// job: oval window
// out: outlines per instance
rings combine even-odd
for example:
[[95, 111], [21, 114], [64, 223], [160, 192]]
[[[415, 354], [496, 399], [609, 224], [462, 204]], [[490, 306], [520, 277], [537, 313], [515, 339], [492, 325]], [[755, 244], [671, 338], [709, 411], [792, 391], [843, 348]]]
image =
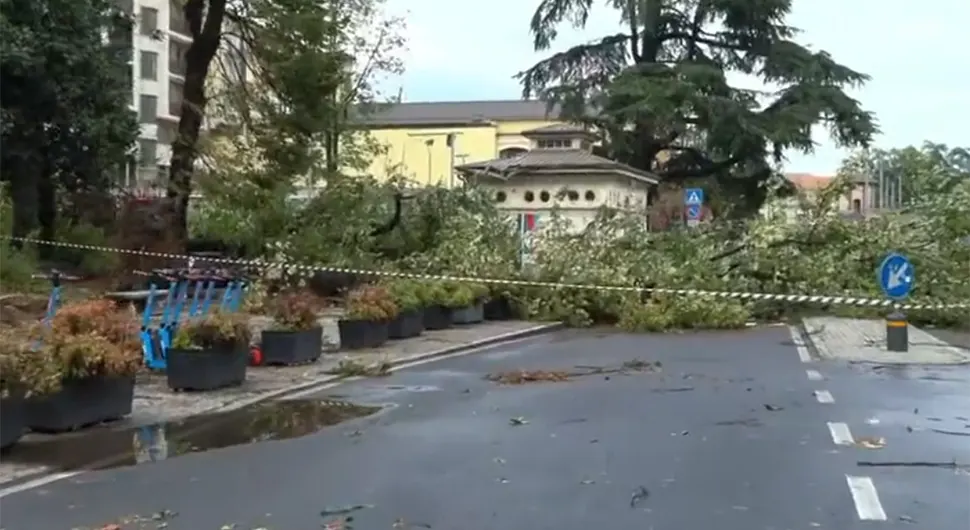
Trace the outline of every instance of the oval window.
[[577, 191], [573, 190], [569, 190], [568, 193], [568, 197], [570, 201], [577, 201], [579, 198], [579, 194]]
[[548, 202], [550, 199], [550, 193], [547, 191], [542, 191], [540, 194], [540, 200], [543, 202]]
[[526, 202], [533, 202], [535, 198], [533, 192], [531, 191], [526, 191], [524, 194], [524, 198]]
[[498, 191], [495, 196], [495, 201], [498, 202], [505, 202], [507, 198], [506, 192], [502, 191]]
[[595, 193], [591, 190], [590, 190], [585, 193], [585, 200], [589, 201], [593, 201], [597, 198], [596, 197]]

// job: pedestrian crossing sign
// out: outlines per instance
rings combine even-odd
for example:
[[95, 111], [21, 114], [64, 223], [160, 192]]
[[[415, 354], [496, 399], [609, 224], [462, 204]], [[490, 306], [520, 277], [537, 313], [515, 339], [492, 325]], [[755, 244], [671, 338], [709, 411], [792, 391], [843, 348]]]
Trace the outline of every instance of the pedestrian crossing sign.
[[703, 189], [699, 188], [689, 188], [685, 190], [685, 205], [690, 206], [699, 206], [703, 204], [704, 200], [704, 193]]

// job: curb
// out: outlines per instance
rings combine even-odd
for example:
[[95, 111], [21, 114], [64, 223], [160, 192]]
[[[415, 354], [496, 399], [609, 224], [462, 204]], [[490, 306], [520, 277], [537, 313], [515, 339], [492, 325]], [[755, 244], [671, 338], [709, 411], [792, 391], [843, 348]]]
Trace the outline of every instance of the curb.
[[[527, 338], [557, 331], [566, 327], [561, 323], [547, 323], [534, 326], [521, 330], [502, 334], [429, 352], [415, 354], [390, 361], [391, 369], [417, 361], [433, 359], [471, 350], [498, 345], [520, 339]], [[229, 412], [270, 400], [282, 398], [342, 380], [353, 379], [360, 376], [327, 375], [310, 381], [275, 390], [259, 396], [200, 411], [192, 415], [197, 415]]]
[[[561, 323], [549, 323], [534, 326], [521, 330], [498, 335], [429, 352], [416, 354], [391, 361], [392, 369], [417, 361], [437, 358], [514, 341], [556, 331], [566, 327]], [[196, 412], [193, 416], [234, 411], [263, 402], [306, 391], [342, 380], [350, 380], [363, 377], [353, 376], [328, 375], [314, 380], [280, 389], [255, 397]], [[21, 477], [0, 481], [0, 498], [19, 491], [23, 485], [38, 481], [44, 484], [104, 466], [125, 458], [125, 455], [114, 455], [93, 463], [68, 475], [46, 481], [46, 477], [57, 477], [58, 474], [43, 471]], [[39, 486], [36, 484], [24, 490]], [[167, 421], [177, 421], [177, 417]], [[132, 425], [138, 427], [144, 425]]]

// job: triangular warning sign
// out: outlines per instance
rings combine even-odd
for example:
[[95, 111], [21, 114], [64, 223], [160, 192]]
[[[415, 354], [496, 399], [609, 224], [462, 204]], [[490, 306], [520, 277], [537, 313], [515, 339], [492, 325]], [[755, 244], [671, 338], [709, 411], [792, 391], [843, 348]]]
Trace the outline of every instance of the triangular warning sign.
[[688, 196], [688, 204], [700, 204], [701, 200], [699, 194], [695, 191], [691, 191]]

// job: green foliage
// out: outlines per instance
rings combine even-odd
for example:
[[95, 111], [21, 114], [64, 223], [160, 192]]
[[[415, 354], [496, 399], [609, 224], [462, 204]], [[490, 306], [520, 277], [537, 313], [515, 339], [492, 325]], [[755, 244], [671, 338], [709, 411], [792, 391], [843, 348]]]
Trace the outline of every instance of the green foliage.
[[[755, 213], [765, 198], [765, 184], [774, 177], [773, 164], [786, 148], [809, 152], [814, 148], [811, 126], [825, 120], [839, 145], [865, 146], [877, 130], [870, 115], [842, 90], [867, 82], [868, 77], [837, 63], [824, 51], [813, 51], [793, 41], [797, 30], [785, 24], [793, 1], [760, 2], [665, 0], [637, 0], [608, 3], [625, 23], [625, 31], [555, 53], [519, 75], [525, 94], [560, 104], [567, 118], [592, 125], [603, 137], [605, 154], [641, 169], [656, 172], [664, 182], [682, 183], [700, 178], [726, 197], [736, 215]], [[557, 36], [557, 27], [570, 22], [584, 27], [594, 3], [586, 0], [541, 0], [530, 23], [536, 51], [548, 50]], [[732, 74], [750, 74], [777, 88], [768, 102], [766, 93], [732, 86], [728, 80]], [[593, 116], [588, 109], [599, 109]]]
[[[14, 232], [23, 237], [40, 225], [49, 237], [54, 226], [58, 194], [64, 191], [105, 190], [111, 187], [127, 161], [138, 132], [138, 125], [131, 109], [131, 81], [128, 68], [131, 52], [131, 20], [112, 2], [105, 0], [43, 0], [39, 1], [3, 0], [0, 16], [0, 34], [2, 41], [0, 60], [3, 81], [2, 118], [3, 122], [0, 157], [4, 180], [11, 184], [15, 211]], [[106, 29], [111, 37], [106, 44], [102, 36]]]
[[949, 193], [962, 182], [970, 179], [970, 147], [951, 147], [926, 141], [921, 147], [910, 146], [900, 149], [883, 150], [879, 149], [860, 151], [844, 160], [839, 170], [839, 175], [857, 182], [869, 182], [872, 187], [873, 208], [896, 208], [906, 205], [912, 205]]
[[[68, 265], [76, 269], [81, 275], [104, 276], [110, 275], [118, 269], [121, 260], [119, 254], [65, 247], [54, 247], [51, 258], [60, 264]], [[62, 219], [57, 225], [54, 238], [59, 241], [69, 241], [77, 244], [104, 247], [110, 247], [111, 245], [105, 229], [99, 228], [86, 223], [73, 223]]]
[[392, 299], [402, 312], [421, 308], [424, 304], [421, 295], [422, 283], [414, 280], [398, 279], [393, 279], [385, 282], [388, 291]]
[[193, 319], [181, 324], [172, 343], [173, 348], [190, 350], [223, 352], [229, 354], [238, 354], [241, 348], [247, 347], [250, 343], [251, 337], [251, 332], [248, 315], [240, 313], [232, 313], [216, 310], [201, 318]]

